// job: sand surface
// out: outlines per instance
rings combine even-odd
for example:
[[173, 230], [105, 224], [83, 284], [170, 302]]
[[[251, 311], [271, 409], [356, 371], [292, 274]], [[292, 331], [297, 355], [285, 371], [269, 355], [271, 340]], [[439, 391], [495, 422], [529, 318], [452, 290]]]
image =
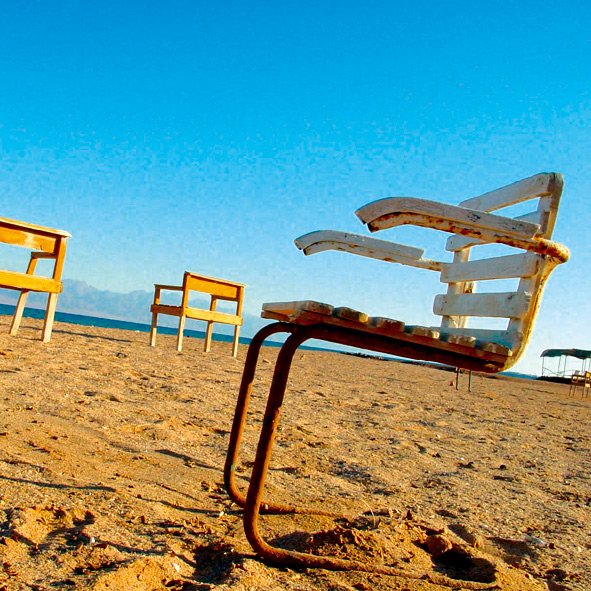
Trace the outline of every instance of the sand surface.
[[[73, 589], [98, 591], [205, 590], [427, 590], [489, 588], [508, 590], [591, 590], [591, 397], [569, 396], [568, 386], [532, 381], [474, 376], [472, 392], [467, 392], [465, 376], [457, 392], [452, 373], [433, 368], [322, 352], [298, 351], [266, 492], [270, 499], [342, 512], [344, 519], [315, 516], [263, 516], [264, 537], [282, 546], [395, 566], [409, 576], [272, 567], [257, 560], [243, 534], [240, 509], [229, 501], [223, 486], [222, 469], [246, 348], [233, 360], [229, 344], [215, 342], [211, 354], [201, 352], [202, 341], [187, 338], [183, 354], [174, 350], [174, 337], [159, 336], [156, 349], [147, 345], [148, 334], [57, 324], [50, 344], [39, 342], [40, 322], [26, 318], [18, 337], [7, 336], [9, 318], [0, 316], [0, 591]], [[252, 425], [246, 430], [239, 484], [245, 485], [277, 349], [264, 349], [253, 399]]]

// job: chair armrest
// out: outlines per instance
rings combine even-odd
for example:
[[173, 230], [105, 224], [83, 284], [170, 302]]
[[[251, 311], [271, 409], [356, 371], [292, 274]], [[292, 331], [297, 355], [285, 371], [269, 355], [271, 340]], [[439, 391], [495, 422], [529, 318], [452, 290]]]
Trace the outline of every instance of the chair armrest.
[[326, 230], [312, 232], [295, 239], [295, 245], [307, 255], [329, 250], [335, 250], [385, 261], [403, 264], [409, 266], [441, 271], [446, 264], [440, 262], [422, 258], [424, 250], [404, 245], [344, 232]]
[[512, 238], [531, 239], [539, 231], [539, 225], [477, 210], [411, 197], [392, 197], [371, 202], [357, 210], [356, 214], [368, 227], [371, 232], [407, 224], [433, 228], [457, 234], [485, 236], [490, 233], [502, 234]]
[[435, 229], [478, 240], [484, 243], [500, 243], [549, 256], [560, 262], [568, 260], [570, 251], [562, 245], [536, 236], [540, 228], [538, 224], [463, 207], [410, 197], [393, 197], [372, 202], [357, 210], [356, 214], [371, 232], [408, 224]]
[[176, 291], [180, 291], [184, 290], [182, 286], [173, 285], [155, 284], [155, 288], [159, 291], [164, 290]]
[[161, 291], [183, 291], [183, 287], [175, 285], [155, 284], [154, 286], [155, 288], [153, 302], [154, 306], [160, 304]]

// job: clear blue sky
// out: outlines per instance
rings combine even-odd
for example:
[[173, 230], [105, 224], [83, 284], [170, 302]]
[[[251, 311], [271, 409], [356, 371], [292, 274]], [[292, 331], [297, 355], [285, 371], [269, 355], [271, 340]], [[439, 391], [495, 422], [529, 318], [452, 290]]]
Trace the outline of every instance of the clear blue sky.
[[[437, 275], [335, 253], [304, 257], [291, 243], [300, 233], [325, 228], [364, 232], [352, 212], [372, 199], [401, 194], [439, 199], [452, 203], [541, 171], [561, 171], [567, 182], [554, 238], [569, 245], [573, 259], [552, 275], [529, 352], [517, 370], [539, 373], [541, 349], [560, 346], [590, 348], [589, 201], [591, 194], [591, 6], [587, 1], [315, 1], [34, 1], [0, 0], [0, 210], [0, 215], [66, 229], [73, 233], [64, 276], [114, 291], [151, 290], [154, 282], [178, 282], [184, 269], [236, 279], [248, 284], [247, 311], [257, 314], [263, 301], [311, 298], [418, 322], [431, 323], [431, 294], [439, 290]], [[426, 256], [440, 256], [439, 244], [428, 234]], [[415, 238], [404, 231], [388, 239]]]

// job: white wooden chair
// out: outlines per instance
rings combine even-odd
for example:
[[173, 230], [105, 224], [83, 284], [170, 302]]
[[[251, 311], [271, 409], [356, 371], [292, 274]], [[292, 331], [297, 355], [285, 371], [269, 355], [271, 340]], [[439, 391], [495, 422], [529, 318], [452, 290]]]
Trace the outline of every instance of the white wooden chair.
[[[413, 327], [405, 330], [411, 334], [427, 334], [445, 348], [446, 344], [459, 344], [480, 350], [498, 353], [505, 357], [501, 366], [491, 367], [489, 371], [505, 370], [514, 365], [523, 352], [530, 337], [546, 279], [555, 267], [568, 259], [569, 253], [567, 248], [550, 240], [554, 226], [563, 185], [562, 176], [557, 173], [542, 173], [483, 195], [463, 201], [457, 206], [408, 197], [396, 197], [379, 200], [362, 207], [356, 213], [372, 232], [409, 224], [441, 230], [455, 234], [447, 240], [446, 249], [454, 254], [451, 261], [436, 261], [422, 258], [423, 250], [368, 237], [332, 231], [313, 232], [296, 239], [296, 245], [307, 255], [331, 249], [440, 272], [440, 281], [448, 285], [447, 293], [435, 296], [432, 312], [443, 317], [439, 327]], [[505, 329], [470, 328], [468, 321], [472, 318], [508, 318]], [[472, 252], [492, 243], [505, 245], [510, 253], [472, 260]], [[491, 213], [526, 201], [533, 201], [532, 211], [514, 218]], [[506, 292], [486, 292], [487, 281], [513, 279], [517, 281], [516, 289]], [[284, 305], [266, 304], [264, 310], [270, 316]], [[294, 312], [303, 304], [293, 304]]]
[[[262, 329], [253, 339], [248, 351], [231, 434], [225, 469], [225, 483], [231, 498], [244, 508], [244, 525], [247, 537], [255, 550], [266, 559], [284, 564], [337, 569], [392, 571], [389, 567], [374, 568], [366, 563], [291, 551], [271, 545], [261, 537], [258, 526], [259, 513], [307, 513], [305, 508], [274, 504], [263, 498], [263, 490], [293, 356], [300, 344], [312, 338], [398, 356], [443, 363], [458, 368], [494, 373], [511, 367], [523, 352], [530, 337], [545, 282], [552, 270], [570, 256], [567, 248], [551, 240], [563, 184], [559, 173], [542, 173], [463, 202], [457, 206], [409, 197], [395, 197], [372, 202], [355, 212], [372, 232], [409, 224], [451, 233], [445, 248], [452, 254], [450, 261], [425, 259], [420, 249], [360, 235], [334, 231], [316, 231], [298, 238], [295, 244], [306, 254], [335, 250], [438, 272], [447, 292], [434, 297], [433, 312], [442, 317], [440, 327], [409, 325], [400, 320], [372, 317], [358, 311], [313, 301], [264, 303], [262, 317], [279, 321]], [[240, 491], [235, 479], [241, 437], [245, 422], [260, 348], [267, 337], [280, 331], [289, 334], [278, 355], [247, 495]], [[506, 327], [469, 327], [469, 318], [506, 320]], [[510, 291], [486, 291], [486, 284], [511, 278], [517, 286]], [[504, 245], [506, 253], [472, 259], [473, 252], [490, 250], [490, 244]], [[532, 202], [528, 213], [510, 217], [502, 210], [524, 202]]]
[[[158, 314], [163, 314], [175, 316], [179, 318], [177, 338], [177, 351], [182, 351], [183, 336], [186, 318], [205, 321], [207, 325], [204, 346], [204, 352], [210, 351], [214, 322], [234, 325], [234, 333], [232, 351], [233, 358], [237, 356], [240, 329], [242, 325], [242, 313], [245, 285], [223, 279], [209, 277], [186, 271], [184, 274], [182, 286], [156, 284], [153, 303], [151, 307], [152, 317], [150, 336], [150, 345], [155, 347], [157, 328], [157, 320]], [[199, 292], [208, 294], [211, 298], [208, 311], [189, 305], [189, 298], [192, 292]], [[182, 292], [180, 305], [161, 304], [161, 291], [177, 291]], [[235, 313], [220, 312], [216, 310], [218, 300], [228, 301], [237, 303]]]

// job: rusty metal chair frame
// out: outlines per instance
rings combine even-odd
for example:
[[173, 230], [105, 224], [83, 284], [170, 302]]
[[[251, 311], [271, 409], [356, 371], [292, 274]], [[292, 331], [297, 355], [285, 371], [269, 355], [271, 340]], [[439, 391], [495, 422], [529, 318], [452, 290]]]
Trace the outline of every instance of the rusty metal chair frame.
[[[468, 351], [463, 352], [437, 351], [424, 342], [399, 340], [386, 335], [374, 334], [349, 326], [328, 325], [323, 323], [301, 325], [287, 322], [276, 322], [261, 329], [252, 340], [248, 350], [231, 432], [224, 470], [225, 485], [231, 499], [244, 510], [243, 517], [245, 533], [254, 550], [263, 558], [271, 562], [297, 567], [324, 568], [334, 570], [355, 570], [393, 575], [415, 576], [394, 567], [367, 564], [357, 560], [349, 560], [288, 550], [274, 546], [265, 541], [259, 530], [259, 514], [317, 514], [335, 517], [340, 514], [292, 505], [279, 505], [263, 499], [264, 487], [279, 423], [289, 375], [294, 354], [305, 341], [312, 339], [360, 348], [380, 353], [417, 359], [428, 357], [443, 363], [468, 369], [490, 372], [502, 356], [491, 353], [479, 359], [472, 357]], [[246, 496], [239, 488], [236, 482], [236, 470], [239, 463], [240, 446], [247, 416], [260, 349], [267, 338], [281, 332], [289, 335], [279, 351], [269, 392], [255, 459]], [[447, 585], [443, 577], [440, 582]]]
[[[306, 254], [336, 250], [389, 262], [440, 272], [440, 280], [448, 285], [448, 292], [435, 298], [432, 312], [442, 317], [441, 327], [407, 326], [402, 321], [368, 315], [348, 308], [338, 308], [314, 301], [276, 302], [263, 305], [263, 318], [279, 321], [260, 329], [248, 350], [225, 463], [224, 480], [231, 499], [244, 509], [243, 518], [246, 536], [255, 551], [267, 561], [293, 566], [363, 571], [422, 578], [395, 568], [289, 550], [268, 544], [259, 531], [259, 514], [336, 514], [290, 505], [279, 505], [262, 498], [294, 354], [300, 345], [312, 338], [323, 341], [395, 356], [439, 363], [457, 368], [456, 388], [460, 369], [495, 373], [510, 368], [524, 351], [530, 336], [545, 282], [554, 268], [569, 259], [568, 248], [550, 240], [562, 191], [562, 176], [557, 173], [542, 173], [452, 206], [409, 197], [391, 198], [370, 203], [356, 212], [371, 232], [410, 223], [454, 234], [447, 240], [446, 250], [453, 253], [453, 262], [424, 259], [422, 249], [343, 232], [317, 231], [297, 238], [296, 245]], [[247, 493], [240, 492], [235, 479], [241, 442], [261, 346], [268, 337], [281, 331], [289, 335], [279, 351], [270, 388]], [[471, 248], [500, 243], [511, 250], [509, 255], [470, 260]], [[518, 281], [517, 291], [483, 293], [476, 290], [476, 283], [510, 279]], [[532, 199], [538, 206], [533, 212], [513, 218], [490, 213]], [[470, 317], [485, 318], [508, 318], [506, 329], [473, 329], [466, 324]], [[463, 581], [462, 588], [488, 588]], [[450, 586], [450, 580], [440, 582]]]

